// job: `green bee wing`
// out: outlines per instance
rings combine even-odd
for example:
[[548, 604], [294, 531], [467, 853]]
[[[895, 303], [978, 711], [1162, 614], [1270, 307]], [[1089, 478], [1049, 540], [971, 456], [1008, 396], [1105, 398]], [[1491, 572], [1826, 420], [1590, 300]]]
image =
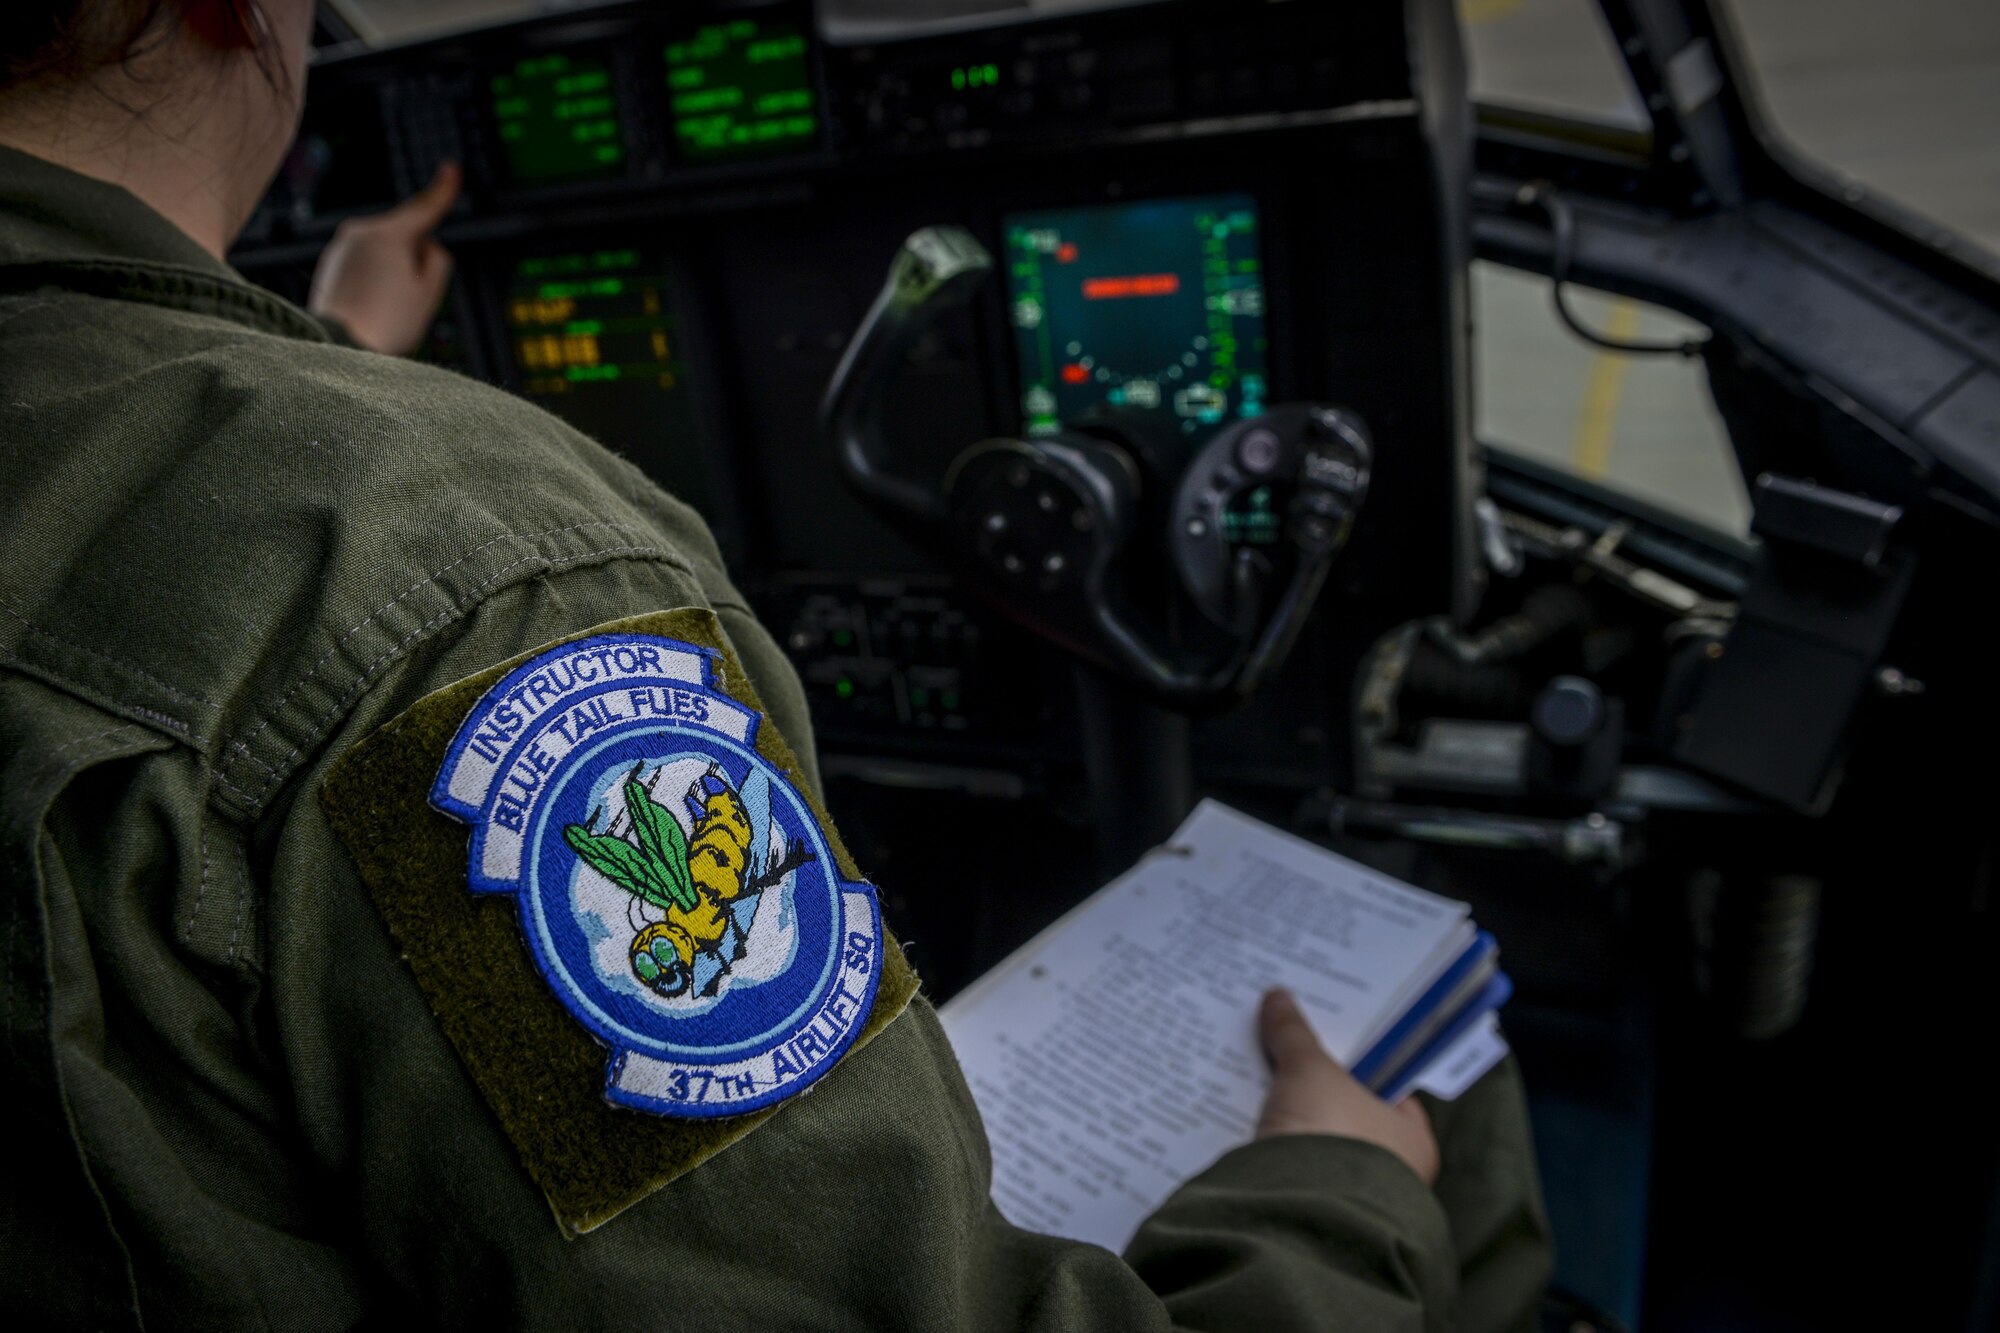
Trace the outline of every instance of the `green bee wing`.
[[628, 779], [625, 788], [626, 803], [641, 849], [653, 864], [663, 870], [667, 890], [684, 910], [693, 910], [698, 902], [688, 865], [689, 849], [685, 836], [671, 813], [655, 803], [636, 779]]
[[621, 838], [595, 834], [582, 825], [571, 824], [564, 827], [564, 839], [583, 860], [627, 892], [663, 908], [674, 906], [676, 899], [665, 877], [638, 848]]

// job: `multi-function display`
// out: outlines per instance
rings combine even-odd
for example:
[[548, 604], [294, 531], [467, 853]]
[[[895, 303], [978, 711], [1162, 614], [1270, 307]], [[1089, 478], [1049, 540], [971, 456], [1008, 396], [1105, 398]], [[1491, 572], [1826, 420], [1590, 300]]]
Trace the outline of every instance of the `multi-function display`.
[[531, 256], [515, 262], [504, 296], [504, 311], [520, 392], [596, 439], [633, 459], [681, 498], [708, 514], [712, 504], [711, 471], [671, 296], [672, 284], [664, 263], [640, 249], [610, 248]]
[[702, 26], [683, 40], [669, 42], [664, 51], [665, 75], [677, 157], [689, 164], [728, 161], [781, 150], [796, 150], [816, 144], [820, 128], [806, 29], [799, 21], [742, 19]]
[[490, 109], [510, 182], [518, 187], [617, 177], [626, 173], [627, 149], [613, 73], [606, 59], [580, 52], [560, 52], [526, 58], [489, 78]]
[[1204, 438], [1228, 420], [1260, 414], [1268, 399], [1268, 349], [1257, 207], [1248, 195], [1226, 195], [1016, 214], [1005, 219], [1006, 259], [1019, 366], [1022, 415], [1028, 435], [1051, 435], [1093, 408], [1108, 407], [1151, 413], [1189, 437]]

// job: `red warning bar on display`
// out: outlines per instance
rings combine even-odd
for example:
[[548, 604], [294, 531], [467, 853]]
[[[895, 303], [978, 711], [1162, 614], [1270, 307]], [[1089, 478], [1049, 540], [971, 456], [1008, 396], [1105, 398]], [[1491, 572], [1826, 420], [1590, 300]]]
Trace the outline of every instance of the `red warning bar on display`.
[[1180, 276], [1173, 273], [1109, 277], [1086, 279], [1083, 284], [1083, 294], [1086, 300], [1102, 300], [1166, 296], [1176, 294], [1180, 288]]

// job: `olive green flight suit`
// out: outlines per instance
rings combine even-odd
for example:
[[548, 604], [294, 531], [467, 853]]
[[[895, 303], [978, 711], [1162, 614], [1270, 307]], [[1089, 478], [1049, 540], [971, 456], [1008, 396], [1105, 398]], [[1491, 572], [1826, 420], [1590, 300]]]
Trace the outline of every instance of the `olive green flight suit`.
[[1187, 1185], [1143, 1229], [1124, 1256], [1011, 1228], [988, 1203], [989, 1148], [935, 1014], [922, 998], [756, 1130], [584, 1235], [566, 1236], [420, 990], [317, 797], [335, 760], [428, 694], [548, 643], [639, 613], [706, 607], [815, 787], [810, 728], [797, 678], [730, 582], [700, 520], [621, 460], [520, 400], [445, 372], [352, 349], [315, 319], [246, 282], [124, 191], [0, 148], [0, 933], [9, 1135], [0, 1180], [0, 1302], [14, 1327], [335, 1328], [386, 1318], [427, 1326], [676, 1328], [1491, 1329], [1522, 1325], [1547, 1274], [1548, 1252], [1517, 1080], [1511, 1065], [1435, 1116], [1446, 1160], [1435, 1194], [1383, 1149], [1329, 1137], [1289, 1137], [1240, 1147]]

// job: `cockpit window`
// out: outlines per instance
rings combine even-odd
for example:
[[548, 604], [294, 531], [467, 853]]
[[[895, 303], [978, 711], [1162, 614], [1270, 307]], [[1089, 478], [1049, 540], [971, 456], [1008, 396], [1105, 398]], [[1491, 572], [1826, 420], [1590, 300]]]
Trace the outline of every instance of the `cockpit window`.
[[[1725, 535], [1747, 536], [1750, 511], [1747, 492], [1725, 427], [1716, 411], [1699, 362], [1672, 356], [1637, 356], [1606, 351], [1582, 342], [1560, 323], [1552, 309], [1548, 279], [1478, 260], [1473, 266], [1476, 370], [1475, 429], [1481, 444], [1527, 458], [1643, 501]], [[1622, 340], [1683, 339], [1701, 332], [1690, 320], [1648, 303], [1572, 287], [1567, 294], [1573, 309], [1587, 325]]]
[[1472, 95], [1478, 103], [1544, 112], [1636, 130], [1650, 129], [1650, 121], [1596, 0], [1457, 0], [1465, 27]]
[[1727, 0], [1759, 101], [1777, 132], [1808, 157], [2000, 254], [2000, 157], [1994, 138], [2000, 127], [2000, 3], [1979, 0]]

